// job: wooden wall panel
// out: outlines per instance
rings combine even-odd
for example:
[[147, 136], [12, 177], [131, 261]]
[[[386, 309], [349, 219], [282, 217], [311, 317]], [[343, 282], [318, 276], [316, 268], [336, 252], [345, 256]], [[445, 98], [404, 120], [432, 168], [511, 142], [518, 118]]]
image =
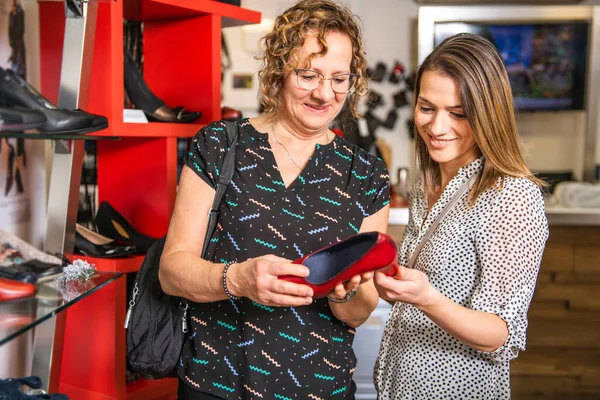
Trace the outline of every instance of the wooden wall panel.
[[600, 227], [551, 227], [550, 235], [541, 265], [537, 286], [528, 315], [527, 349], [511, 364], [512, 400], [583, 400], [600, 399]]
[[545, 250], [542, 262], [544, 266], [543, 272], [546, 273], [557, 271], [563, 272], [566, 271], [572, 271], [574, 267], [574, 255], [573, 246], [570, 244], [555, 244], [553, 245], [549, 245]]
[[[511, 366], [512, 400], [600, 400], [600, 227], [552, 227], [542, 261], [536, 289], [528, 315], [529, 325], [527, 332], [527, 350], [521, 353]], [[387, 232], [400, 244], [402, 237], [403, 227], [392, 225]]]

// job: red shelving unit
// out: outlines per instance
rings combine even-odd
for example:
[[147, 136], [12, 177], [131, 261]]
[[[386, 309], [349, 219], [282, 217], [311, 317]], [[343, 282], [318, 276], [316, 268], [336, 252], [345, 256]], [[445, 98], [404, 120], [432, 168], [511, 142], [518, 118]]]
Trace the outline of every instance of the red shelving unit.
[[[260, 22], [260, 13], [212, 0], [118, 0], [98, 3], [98, 13], [88, 105], [80, 105], [90, 112], [108, 116], [109, 128], [94, 134], [121, 137], [118, 141], [97, 141], [98, 202], [106, 200], [142, 233], [156, 237], [166, 234], [175, 199], [177, 162], [177, 137], [191, 137], [205, 125], [220, 118], [221, 84], [221, 28]], [[177, 381], [172, 379], [153, 381], [140, 380], [126, 385], [125, 331], [123, 327], [127, 305], [126, 280], [122, 277], [114, 284], [83, 300], [66, 311], [65, 343], [63, 349], [59, 391], [77, 400], [140, 399], [175, 399]], [[202, 112], [202, 117], [196, 124], [156, 123], [131, 123], [123, 121], [124, 86], [123, 59], [123, 18], [144, 21], [144, 78], [151, 90], [170, 107], [182, 106], [190, 110]], [[64, 35], [64, 4], [60, 2], [40, 2], [41, 92], [53, 102], [57, 102]], [[80, 257], [96, 265], [98, 270], [128, 273], [137, 271], [143, 259], [142, 255], [120, 259], [107, 259]]]
[[101, 271], [126, 273], [137, 272], [142, 264], [144, 257], [143, 255], [138, 255], [121, 258], [99, 258], [80, 255], [74, 255], [69, 259], [81, 259], [86, 261], [92, 265], [95, 265], [97, 269]]
[[220, 16], [222, 20], [223, 27], [237, 26], [249, 23], [259, 23], [261, 16], [258, 12], [245, 9], [229, 4], [211, 0], [133, 0], [126, 5], [125, 10], [125, 19], [144, 21], [146, 22], [153, 21], [162, 21], [177, 18], [193, 17], [211, 15]]

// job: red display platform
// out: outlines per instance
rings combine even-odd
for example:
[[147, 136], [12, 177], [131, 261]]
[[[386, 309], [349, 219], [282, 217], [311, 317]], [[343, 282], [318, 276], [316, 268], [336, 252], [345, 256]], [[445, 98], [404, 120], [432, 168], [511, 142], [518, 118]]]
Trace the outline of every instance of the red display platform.
[[[109, 117], [109, 128], [94, 134], [121, 137], [119, 141], [97, 141], [98, 202], [107, 201], [143, 234], [159, 238], [165, 234], [174, 205], [177, 181], [177, 138], [191, 137], [203, 126], [221, 117], [221, 28], [260, 22], [260, 13], [212, 0], [118, 0], [98, 3], [98, 15], [88, 104], [79, 105], [88, 111]], [[77, 400], [140, 399], [175, 399], [176, 380], [140, 381], [127, 385], [125, 377], [126, 368], [124, 319], [127, 307], [126, 278], [122, 277], [113, 284], [66, 310], [65, 335], [58, 388], [53, 388]], [[182, 106], [190, 110], [202, 112], [202, 118], [194, 124], [158, 123], [136, 124], [123, 122], [124, 85], [123, 60], [123, 18], [144, 21], [144, 79], [154, 94], [171, 107]], [[39, 2], [41, 78], [41, 92], [53, 102], [57, 102], [61, 69], [65, 14], [63, 2]], [[81, 257], [96, 265], [97, 270], [131, 273], [139, 270], [143, 256], [120, 259], [105, 259]]]

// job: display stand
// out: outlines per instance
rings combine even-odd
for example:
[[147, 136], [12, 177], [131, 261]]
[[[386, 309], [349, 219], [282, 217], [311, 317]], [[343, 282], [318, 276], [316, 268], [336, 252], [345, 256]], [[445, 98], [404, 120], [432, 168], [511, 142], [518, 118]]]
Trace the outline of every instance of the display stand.
[[[83, 140], [53, 140], [52, 170], [50, 179], [44, 250], [53, 254], [67, 254], [73, 251], [75, 225], [76, 219], [83, 152]], [[62, 3], [64, 24], [63, 45], [63, 59], [57, 69], [60, 73], [59, 88], [60, 92], [56, 104], [61, 108], [71, 109], [86, 108], [88, 88], [95, 34], [97, 14], [97, 3], [77, 0], [66, 0]], [[55, 317], [36, 328], [34, 339], [32, 374], [40, 377], [46, 390], [53, 392], [57, 390], [60, 373], [65, 317], [65, 313], [57, 313]]]
[[[109, 128], [97, 134], [121, 137], [119, 141], [99, 140], [97, 149], [98, 202], [107, 201], [143, 234], [158, 237], [165, 235], [174, 205], [177, 181], [177, 137], [191, 137], [204, 125], [221, 118], [221, 28], [260, 22], [260, 13], [212, 0], [118, 0], [96, 2], [97, 12], [96, 33], [91, 66], [87, 111], [106, 116], [109, 120]], [[58, 390], [74, 399], [174, 399], [177, 383], [174, 379], [150, 381], [142, 380], [126, 384], [125, 334], [124, 325], [127, 297], [125, 280], [121, 278], [97, 294], [85, 299], [67, 311], [64, 332], [64, 342]], [[144, 21], [144, 79], [155, 94], [171, 107], [182, 106], [190, 110], [203, 112], [199, 124], [159, 123], [128, 123], [123, 120], [124, 79], [123, 68], [123, 18]], [[41, 81], [42, 93], [51, 100], [55, 99], [61, 78], [57, 73], [67, 51], [62, 42], [69, 26], [60, 22], [65, 20], [63, 4], [53, 2], [40, 2]], [[143, 256], [112, 260], [85, 257], [100, 271], [133, 272], [138, 271]], [[74, 228], [74, 222], [69, 217], [74, 209], [69, 208], [63, 213], [65, 226]], [[72, 152], [71, 170], [78, 169], [74, 158], [80, 153]], [[63, 248], [70, 244], [68, 228], [63, 240]], [[78, 192], [71, 183], [67, 193]], [[71, 181], [81, 172], [72, 172]]]

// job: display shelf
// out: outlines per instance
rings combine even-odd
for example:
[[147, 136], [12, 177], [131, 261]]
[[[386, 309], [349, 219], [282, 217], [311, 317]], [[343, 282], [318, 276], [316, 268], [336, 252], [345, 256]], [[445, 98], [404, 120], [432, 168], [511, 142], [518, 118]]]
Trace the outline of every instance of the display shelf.
[[[126, 385], [126, 390], [125, 394], [127, 400], [177, 400], [177, 380], [173, 378], [159, 380], [147, 380], [141, 379], [130, 384]], [[72, 399], [99, 400], [103, 400], [106, 398], [97, 394], [88, 392], [67, 384], [61, 384], [61, 390], [70, 394]]]
[[186, 124], [182, 123], [155, 122], [141, 123], [133, 123], [129, 122], [115, 121], [111, 127], [101, 132], [100, 137], [175, 137], [187, 138], [192, 137], [201, 129], [206, 125], [204, 124], [190, 123]]
[[[157, 238], [166, 234], [176, 195], [178, 138], [191, 138], [205, 125], [221, 118], [222, 28], [260, 22], [261, 13], [213, 0], [117, 0], [98, 2], [96, 29], [87, 103], [80, 106], [89, 112], [106, 116], [111, 126], [95, 136], [122, 140], [100, 140], [97, 144], [97, 202], [107, 201], [142, 234]], [[141, 381], [126, 385], [126, 332], [123, 328], [127, 306], [127, 285], [123, 278], [67, 311], [64, 342], [70, 344], [62, 349], [59, 391], [79, 400], [176, 399], [177, 380]], [[188, 110], [202, 112], [202, 117], [194, 124], [124, 122], [124, 46], [123, 19], [143, 21], [144, 80], [150, 90], [169, 107], [183, 107]], [[57, 102], [64, 37], [64, 6], [61, 2], [41, 1], [39, 5], [41, 91], [50, 101]], [[114, 259], [74, 256], [95, 264], [98, 271], [133, 273], [140, 269], [144, 256], [138, 256]], [[80, 335], [82, 326], [91, 334]]]
[[157, 238], [164, 236], [167, 231], [171, 213], [174, 207], [177, 183], [177, 138], [171, 137], [123, 137], [121, 141], [101, 141], [97, 143], [97, 168], [98, 202], [107, 201], [133, 226], [142, 234]]
[[0, 339], [0, 346], [8, 342], [52, 317], [61, 312], [119, 278], [123, 274], [108, 272], [96, 272], [89, 280], [81, 282], [75, 281], [61, 283], [55, 278], [50, 281], [36, 283], [37, 294], [31, 297], [9, 302], [0, 303]]
[[123, 327], [126, 310], [126, 279], [120, 279], [93, 296], [89, 296], [67, 310], [64, 338], [65, 345], [62, 351], [62, 362], [60, 368], [60, 379], [58, 391], [67, 395], [72, 399], [83, 400], [91, 400], [126, 399], [126, 386], [125, 331]]
[[96, 270], [101, 271], [112, 272], [129, 273], [138, 271], [144, 258], [144, 255], [137, 255], [129, 257], [117, 258], [103, 258], [91, 257], [77, 254], [73, 255], [73, 259], [81, 259], [96, 266]]
[[43, 139], [60, 140], [120, 140], [120, 136], [108, 136], [104, 135], [106, 130], [103, 130], [93, 134], [59, 134], [37, 133], [11, 132], [0, 132], [0, 137], [11, 138], [18, 138], [39, 140]]
[[177, 396], [173, 394], [177, 391], [177, 387], [178, 383], [176, 378], [168, 378], [160, 380], [152, 380], [140, 379], [127, 385], [127, 399], [137, 399], [144, 400], [152, 398], [172, 398], [176, 400]]
[[240, 26], [240, 25], [260, 23], [261, 17], [261, 13], [251, 10], [245, 9], [241, 7], [213, 0], [127, 0], [124, 4], [124, 18], [134, 20], [147, 22], [154, 21], [163, 21], [178, 18], [194, 17], [206, 15], [216, 15], [222, 17], [223, 21], [223, 27]]

